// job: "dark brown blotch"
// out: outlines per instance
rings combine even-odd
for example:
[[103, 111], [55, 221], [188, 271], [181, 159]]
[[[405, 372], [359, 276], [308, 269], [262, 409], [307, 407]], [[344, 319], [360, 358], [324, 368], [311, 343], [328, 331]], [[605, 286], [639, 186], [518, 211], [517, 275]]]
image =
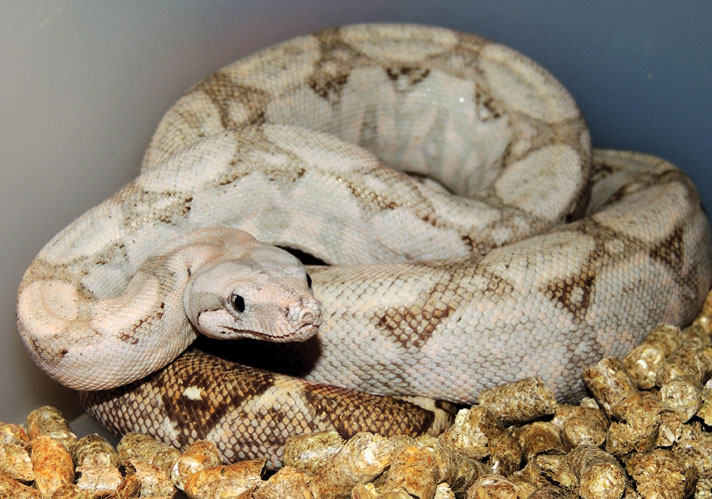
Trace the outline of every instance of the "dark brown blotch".
[[165, 312], [165, 302], [161, 302], [157, 310], [153, 313], [141, 319], [136, 323], [127, 329], [118, 334], [117, 338], [122, 341], [131, 344], [136, 344], [140, 341], [136, 335], [140, 328], [142, 328], [145, 324], [149, 324], [149, 325], [155, 321], [161, 320]]
[[309, 82], [310, 88], [319, 96], [332, 103], [338, 100], [341, 95], [343, 87], [345, 86], [348, 80], [348, 74], [341, 74], [333, 76], [322, 73], [319, 73], [312, 76]]
[[[193, 88], [190, 93], [202, 93], [210, 99], [218, 110], [223, 128], [227, 130], [250, 124], [260, 124], [264, 122], [264, 110], [268, 102], [273, 96], [268, 95], [265, 91], [255, 88], [239, 84], [233, 81], [230, 75], [225, 72], [218, 71], [207, 78]], [[246, 118], [238, 123], [233, 120], [230, 115], [230, 107], [235, 101], [243, 104], [248, 111]]]
[[400, 85], [395, 87], [397, 91], [409, 90], [425, 79], [430, 74], [430, 69], [416, 66], [399, 66], [386, 68], [386, 73], [389, 79], [394, 82], [406, 83], [407, 84], [402, 86]]
[[655, 260], [660, 261], [673, 270], [676, 275], [681, 273], [684, 260], [684, 231], [682, 227], [678, 226], [672, 231], [668, 237], [650, 249], [649, 256]]
[[[167, 416], [173, 421], [178, 423], [177, 427], [181, 429], [180, 439], [182, 445], [187, 445], [196, 439], [204, 438], [228, 412], [237, 411], [245, 402], [261, 395], [274, 384], [273, 377], [271, 373], [234, 364], [196, 350], [190, 350], [170, 364], [153, 380], [152, 384], [158, 387]], [[200, 396], [187, 396], [188, 388], [192, 393]], [[194, 430], [197, 437], [191, 435]]]
[[559, 303], [572, 314], [576, 323], [580, 322], [585, 320], [586, 314], [591, 302], [592, 289], [596, 277], [595, 272], [591, 272], [586, 268], [578, 276], [570, 277], [566, 279], [557, 280], [550, 282], [547, 286], [547, 296], [554, 301]]
[[407, 349], [420, 348], [425, 345], [439, 325], [454, 311], [453, 307], [445, 303], [434, 303], [427, 302], [422, 306], [407, 306], [388, 307], [381, 313], [377, 315], [375, 324], [378, 328], [388, 332], [390, 337]]
[[368, 431], [387, 436], [403, 434], [415, 436], [426, 433], [431, 427], [435, 418], [433, 412], [406, 401], [379, 396], [331, 386], [315, 384], [309, 384], [304, 390], [304, 399], [312, 408], [314, 413], [326, 418], [343, 439], [347, 439], [362, 431]]

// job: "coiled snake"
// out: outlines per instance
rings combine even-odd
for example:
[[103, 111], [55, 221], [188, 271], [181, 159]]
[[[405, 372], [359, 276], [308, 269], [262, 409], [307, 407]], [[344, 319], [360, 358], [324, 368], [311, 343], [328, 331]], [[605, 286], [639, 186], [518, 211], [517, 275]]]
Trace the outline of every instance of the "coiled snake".
[[[17, 305], [19, 330], [35, 362], [59, 382], [83, 392], [87, 409], [115, 431], [146, 431], [180, 447], [205, 436], [217, 442], [227, 460], [268, 453], [277, 465], [280, 444], [288, 434], [335, 427], [345, 435], [361, 429], [420, 432], [440, 424], [432, 412], [402, 400], [357, 393], [422, 396], [454, 402], [471, 403], [483, 387], [539, 374], [563, 400], [583, 393], [577, 370], [605, 356], [624, 354], [658, 322], [681, 324], [691, 321], [711, 284], [710, 228], [691, 182], [664, 160], [636, 153], [596, 151], [592, 159], [588, 131], [573, 98], [548, 72], [517, 52], [477, 37], [438, 28], [397, 25], [361, 25], [328, 30], [287, 41], [229, 65], [194, 87], [167, 112], [152, 139], [139, 177], [56, 235], [40, 252], [21, 281]], [[196, 327], [214, 338], [245, 337], [299, 342], [262, 347], [246, 340], [234, 343], [240, 357], [250, 359], [261, 349], [280, 367], [305, 374], [303, 381], [249, 368], [187, 348], [197, 337]], [[304, 268], [293, 256], [235, 229], [241, 229], [263, 242], [307, 252], [331, 265]]]

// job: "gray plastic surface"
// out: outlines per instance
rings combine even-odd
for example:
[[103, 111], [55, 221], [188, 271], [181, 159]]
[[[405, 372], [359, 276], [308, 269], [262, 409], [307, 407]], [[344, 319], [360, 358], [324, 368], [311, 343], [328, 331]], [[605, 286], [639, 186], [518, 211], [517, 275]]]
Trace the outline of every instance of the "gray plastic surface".
[[678, 165], [693, 178], [708, 207], [712, 207], [712, 96], [712, 2], [627, 1], [572, 2], [560, 1], [385, 1], [381, 0], [215, 1], [181, 1], [123, 2], [64, 0], [23, 2], [0, 1], [0, 224], [0, 283], [0, 421], [20, 422], [32, 408], [49, 403], [58, 406], [72, 419], [81, 414], [67, 390], [47, 378], [31, 363], [17, 335], [14, 314], [16, 288], [26, 267], [38, 250], [61, 228], [135, 176], [145, 148], [161, 115], [186, 89], [212, 71], [246, 54], [296, 35], [331, 26], [359, 22], [411, 22], [440, 25], [478, 34], [505, 43], [535, 59], [559, 78], [573, 94], [589, 121], [595, 146], [638, 150], [662, 156]]

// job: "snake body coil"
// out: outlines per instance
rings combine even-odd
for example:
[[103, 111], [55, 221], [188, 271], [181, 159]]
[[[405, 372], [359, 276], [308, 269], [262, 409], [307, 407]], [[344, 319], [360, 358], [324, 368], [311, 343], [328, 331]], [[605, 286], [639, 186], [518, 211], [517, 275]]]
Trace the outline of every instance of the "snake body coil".
[[[18, 295], [18, 326], [33, 359], [55, 379], [80, 391], [124, 387], [82, 394], [87, 409], [117, 431], [142, 430], [179, 446], [204, 436], [215, 440], [228, 460], [269, 452], [274, 465], [279, 461], [279, 442], [292, 433], [334, 428], [345, 434], [367, 428], [387, 432], [436, 430], [435, 413], [405, 401], [355, 393], [347, 389], [387, 395], [413, 395], [468, 404], [483, 387], [539, 374], [562, 400], [583, 393], [577, 370], [605, 356], [622, 355], [658, 323], [684, 324], [693, 318], [711, 284], [711, 232], [693, 185], [679, 170], [663, 160], [636, 153], [597, 151], [592, 157], [588, 132], [574, 100], [548, 72], [509, 48], [469, 35], [438, 28], [396, 25], [361, 25], [329, 30], [288, 41], [227, 66], [190, 90], [163, 118], [149, 148], [139, 177], [57, 235], [38, 255], [23, 278]], [[310, 341], [276, 345], [278, 360], [305, 374], [303, 381], [245, 367], [192, 350], [173, 360], [196, 339], [196, 327], [215, 337], [234, 335], [303, 340], [319, 329]], [[246, 231], [262, 242], [305, 251], [332, 265], [304, 269], [280, 250], [270, 250], [235, 229]]]

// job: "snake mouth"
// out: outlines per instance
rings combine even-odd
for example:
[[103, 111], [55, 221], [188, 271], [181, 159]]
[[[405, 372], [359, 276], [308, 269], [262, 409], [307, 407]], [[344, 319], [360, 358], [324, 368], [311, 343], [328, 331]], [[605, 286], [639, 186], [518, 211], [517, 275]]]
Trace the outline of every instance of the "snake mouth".
[[222, 326], [225, 336], [235, 337], [237, 334], [241, 338], [246, 338], [276, 343], [297, 342], [302, 342], [308, 340], [317, 333], [321, 320], [318, 324], [305, 324], [290, 333], [284, 334], [273, 334], [243, 329], [239, 329], [228, 326]]
[[292, 341], [305, 341], [314, 336], [318, 331], [321, 324], [321, 319], [317, 322], [303, 325], [296, 330], [289, 336], [296, 336], [300, 338]]

